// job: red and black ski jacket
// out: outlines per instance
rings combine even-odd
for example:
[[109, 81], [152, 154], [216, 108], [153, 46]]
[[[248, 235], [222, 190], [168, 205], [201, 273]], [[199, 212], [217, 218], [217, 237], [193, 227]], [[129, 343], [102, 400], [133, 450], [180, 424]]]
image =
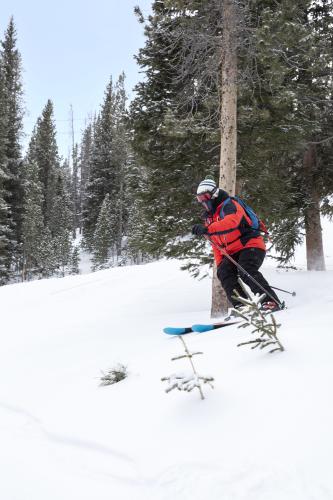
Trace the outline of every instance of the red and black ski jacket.
[[[212, 215], [206, 219], [206, 226], [208, 230], [208, 235], [212, 242], [219, 246], [223, 247], [224, 251], [231, 255], [240, 251], [245, 248], [259, 248], [266, 251], [265, 243], [262, 236], [253, 231], [251, 227], [251, 220], [248, 216], [243, 208], [236, 200], [229, 198], [227, 194], [221, 190], [224, 196], [218, 198], [217, 205]], [[217, 266], [222, 262], [223, 256], [222, 252], [214, 245], [212, 245], [214, 256]]]

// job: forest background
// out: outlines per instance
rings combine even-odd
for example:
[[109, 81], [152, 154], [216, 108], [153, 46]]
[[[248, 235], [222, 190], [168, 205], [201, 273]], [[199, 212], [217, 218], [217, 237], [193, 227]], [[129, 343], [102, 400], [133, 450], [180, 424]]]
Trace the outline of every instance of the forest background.
[[152, 14], [145, 18], [138, 7], [134, 12], [145, 29], [145, 44], [135, 57], [143, 75], [130, 102], [126, 94], [124, 73], [107, 81], [103, 102], [94, 116], [88, 119], [79, 143], [73, 141], [70, 158], [63, 159], [58, 152], [53, 104], [49, 98], [36, 123], [25, 152], [22, 145], [23, 123], [22, 57], [17, 48], [17, 36], [14, 19], [10, 20], [1, 42], [0, 71], [0, 284], [79, 272], [80, 246], [91, 254], [92, 269], [143, 262], [164, 257], [184, 258], [184, 266], [197, 276], [201, 263], [211, 260], [204, 243], [190, 237], [191, 226], [201, 217], [194, 196], [198, 182], [208, 173], [219, 177], [221, 130], [223, 27], [224, 8], [231, 1], [235, 10], [237, 29], [234, 40], [237, 57], [237, 173], [236, 191], [253, 207], [269, 227], [276, 258], [280, 265], [290, 266], [296, 247], [306, 238], [308, 253], [308, 269], [324, 269], [320, 215], [333, 215], [333, 126], [332, 109], [333, 37], [332, 33], [333, 5], [331, 0], [310, 1], [230, 0], [156, 0], [152, 4]]

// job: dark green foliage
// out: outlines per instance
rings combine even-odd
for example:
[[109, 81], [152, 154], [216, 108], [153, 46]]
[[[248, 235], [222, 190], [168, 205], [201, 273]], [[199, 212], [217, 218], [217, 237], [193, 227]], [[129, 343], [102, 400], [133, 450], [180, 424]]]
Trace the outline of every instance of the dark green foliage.
[[34, 275], [46, 277], [59, 273], [63, 276], [72, 265], [71, 261], [72, 257], [73, 207], [71, 198], [72, 188], [69, 170], [67, 163], [60, 165], [55, 136], [56, 132], [53, 120], [53, 105], [49, 99], [34, 129], [25, 161], [26, 167], [24, 197], [24, 216], [23, 237], [25, 252], [25, 269], [24, 276], [29, 277], [29, 269], [33, 269]]
[[10, 275], [11, 255], [10, 248], [11, 250], [11, 238], [12, 234], [7, 222], [9, 210], [7, 205], [4, 199], [3, 190], [0, 189], [0, 285], [6, 284], [8, 280]]
[[22, 202], [21, 174], [20, 170], [21, 164], [21, 146], [20, 142], [22, 131], [22, 118], [23, 114], [22, 107], [21, 64], [20, 55], [16, 47], [16, 34], [13, 19], [11, 19], [5, 33], [4, 40], [0, 42], [0, 283], [5, 284], [17, 269], [20, 258], [21, 245]]
[[65, 275], [66, 271], [71, 264], [71, 260], [73, 248], [72, 240], [73, 218], [73, 208], [72, 201], [70, 197], [72, 191], [71, 189], [69, 171], [66, 172], [66, 165], [64, 165], [57, 174], [57, 178], [55, 188], [53, 204], [53, 208], [49, 225], [53, 240], [54, 248], [53, 254], [58, 267], [59, 267], [62, 275]]
[[98, 217], [101, 205], [107, 194], [112, 194], [115, 188], [116, 170], [112, 147], [114, 135], [114, 90], [111, 79], [106, 90], [104, 100], [100, 114], [97, 119], [94, 130], [94, 138], [88, 183], [86, 187], [86, 203], [84, 213], [84, 236], [87, 242], [88, 248], [92, 249], [92, 240]]
[[[194, 196], [197, 184], [207, 172], [217, 172], [218, 166], [219, 142], [218, 113], [210, 113], [210, 97], [206, 101], [200, 96], [190, 102], [183, 92], [184, 86], [178, 74], [182, 53], [177, 43], [172, 43], [172, 34], [178, 32], [180, 17], [175, 17], [176, 9], [171, 12], [162, 1], [153, 3], [153, 14], [149, 19], [145, 31], [147, 39], [145, 47], [140, 50], [137, 60], [141, 68], [145, 70], [146, 80], [136, 86], [137, 96], [131, 107], [131, 116], [134, 133], [134, 149], [141, 167], [136, 193], [137, 217], [135, 236], [131, 235], [131, 245], [150, 255], [188, 256], [191, 251], [197, 256], [200, 252], [201, 243], [191, 243], [187, 238], [191, 225], [199, 215]], [[182, 99], [184, 106], [178, 106]]]
[[71, 187], [71, 194], [73, 209], [73, 237], [76, 238], [76, 231], [79, 227], [80, 229], [81, 209], [80, 191], [79, 168], [78, 146], [79, 145], [75, 144], [72, 151], [72, 164]]
[[[293, 256], [296, 245], [302, 241], [307, 220], [316, 208], [316, 203], [325, 201], [322, 212], [329, 212], [329, 197], [333, 190], [332, 141], [327, 140], [332, 134], [332, 102], [329, 92], [329, 83], [332, 77], [332, 32], [329, 36], [325, 27], [332, 19], [332, 4], [306, 1], [293, 2], [281, 1], [262, 9], [253, 40], [256, 50], [257, 79], [252, 89], [242, 88], [239, 118], [239, 144], [240, 162], [239, 175], [243, 180], [243, 193], [250, 198], [258, 210], [271, 225], [274, 241], [284, 263]], [[316, 159], [308, 169], [305, 165], [305, 154], [313, 147]]]
[[93, 265], [93, 270], [103, 269], [109, 267], [110, 267], [109, 259], [110, 259], [112, 243], [114, 241], [112, 229], [111, 206], [110, 198], [109, 194], [107, 194], [102, 204], [98, 217], [94, 234], [93, 243], [93, 255], [92, 259]]
[[13, 231], [13, 243], [12, 252], [15, 252], [15, 258], [18, 258], [19, 249], [18, 245], [21, 241], [22, 207], [22, 189], [21, 168], [22, 164], [21, 147], [21, 139], [23, 131], [22, 121], [23, 117], [23, 95], [21, 77], [22, 72], [21, 63], [21, 57], [16, 45], [16, 31], [13, 18], [11, 18], [5, 33], [4, 39], [1, 43], [1, 51], [0, 51], [3, 92], [1, 111], [5, 119], [5, 150], [7, 177], [5, 181], [6, 193], [5, 199], [8, 204], [10, 212], [10, 224]]
[[6, 283], [9, 277], [11, 260], [11, 233], [9, 225], [10, 217], [10, 212], [7, 202], [6, 204], [7, 195], [6, 182], [8, 178], [6, 155], [6, 116], [4, 112], [5, 108], [5, 103], [3, 72], [1, 62], [0, 63], [0, 284]]
[[[320, 199], [323, 213], [331, 213], [330, 195], [333, 191], [332, 142], [332, 97], [329, 92], [332, 75], [332, 2], [254, 0], [250, 2], [238, 2], [239, 27], [238, 38], [239, 71], [238, 132], [238, 190], [268, 223], [283, 263], [293, 256], [296, 245], [302, 241], [308, 219]], [[153, 2], [153, 13], [146, 25], [146, 44], [137, 57], [139, 65], [145, 70], [146, 80], [137, 86], [137, 96], [131, 107], [134, 135], [134, 147], [141, 166], [141, 183], [137, 195], [137, 247], [151, 255], [200, 256], [200, 249], [186, 237], [194, 219], [198, 217], [192, 196], [198, 181], [208, 172], [217, 173], [219, 154], [219, 84], [221, 45], [220, 2], [213, 0], [202, 2], [180, 0]], [[304, 157], [308, 149], [314, 147], [316, 160], [310, 168], [304, 169]]]
[[80, 251], [78, 246], [74, 246], [71, 257], [70, 261], [70, 265], [69, 272], [74, 275], [80, 273], [79, 265], [80, 263]]
[[123, 238], [127, 230], [129, 208], [134, 199], [127, 188], [133, 160], [133, 156], [131, 152], [129, 131], [126, 108], [126, 95], [124, 87], [124, 77], [122, 73], [114, 86], [110, 79], [100, 113], [95, 122], [93, 129], [93, 136], [91, 140], [91, 132], [88, 128], [85, 134], [81, 156], [85, 168], [84, 172], [83, 197], [83, 231], [85, 247], [91, 251], [95, 252], [95, 234], [98, 224], [98, 219], [104, 199], [108, 196], [110, 208], [110, 218], [109, 223], [111, 232], [108, 238], [110, 249], [117, 259], [121, 259], [123, 248]]
[[78, 155], [79, 181], [79, 224], [80, 232], [82, 232], [83, 221], [84, 213], [85, 208], [87, 205], [87, 187], [89, 180], [90, 174], [90, 170], [92, 158], [93, 147], [94, 129], [94, 122], [87, 125], [83, 132], [79, 150]]
[[42, 114], [38, 119], [31, 139], [27, 158], [29, 162], [33, 161], [37, 163], [39, 171], [39, 175], [43, 188], [43, 209], [44, 221], [45, 227], [49, 225], [52, 216], [54, 200], [54, 196], [57, 179], [57, 175], [60, 167], [59, 162], [58, 150], [56, 142], [56, 131], [53, 119], [53, 103], [49, 99], [42, 112]]
[[45, 266], [44, 246], [45, 240], [45, 235], [42, 209], [43, 203], [43, 194], [42, 185], [39, 179], [39, 172], [37, 164], [33, 162], [24, 164], [24, 193], [22, 235], [23, 233], [23, 268], [22, 272], [24, 280], [29, 279], [39, 274]]

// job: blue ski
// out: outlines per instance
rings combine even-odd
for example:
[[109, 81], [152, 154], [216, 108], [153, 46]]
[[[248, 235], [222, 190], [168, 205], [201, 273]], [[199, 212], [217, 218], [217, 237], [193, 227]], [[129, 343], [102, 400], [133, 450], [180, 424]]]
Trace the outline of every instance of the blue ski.
[[194, 332], [198, 333], [202, 333], [210, 331], [224, 327], [233, 325], [239, 323], [238, 321], [234, 322], [225, 322], [213, 324], [196, 324], [191, 327], [167, 327], [163, 329], [163, 332], [169, 335], [181, 335], [190, 333]]
[[194, 332], [193, 331], [191, 327], [165, 327], [163, 330], [164, 333], [171, 335], [180, 335], [190, 333]]

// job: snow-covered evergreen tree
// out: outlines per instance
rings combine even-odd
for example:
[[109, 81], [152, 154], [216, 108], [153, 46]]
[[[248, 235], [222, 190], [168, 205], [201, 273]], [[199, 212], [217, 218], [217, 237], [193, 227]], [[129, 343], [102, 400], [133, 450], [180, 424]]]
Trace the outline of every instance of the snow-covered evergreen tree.
[[38, 165], [34, 162], [30, 163], [25, 163], [24, 168], [24, 189], [23, 212], [22, 237], [23, 245], [23, 263], [22, 276], [23, 280], [29, 279], [40, 274], [45, 270], [46, 264], [45, 231], [43, 213], [42, 209], [44, 200], [43, 195], [43, 189], [39, 177], [39, 172]]
[[73, 214], [73, 237], [76, 238], [76, 230], [80, 228], [80, 212], [81, 214], [80, 198], [79, 165], [78, 148], [78, 144], [75, 144], [72, 151], [72, 164], [71, 187], [72, 196]]
[[0, 284], [5, 284], [8, 280], [10, 272], [10, 268], [12, 257], [12, 237], [10, 227], [10, 209], [5, 199], [8, 199], [8, 195], [6, 187], [9, 176], [7, 172], [6, 139], [6, 135], [7, 115], [6, 115], [4, 82], [2, 64], [0, 59]]
[[[207, 173], [218, 172], [220, 142], [219, 123], [219, 109], [217, 92], [218, 68], [217, 63], [210, 77], [203, 79], [199, 73], [218, 59], [215, 49], [219, 39], [221, 18], [218, 14], [220, 2], [209, 1], [205, 2], [170, 2], [163, 0], [152, 2], [152, 14], [145, 25], [146, 44], [139, 52], [136, 58], [141, 69], [145, 72], [146, 78], [136, 86], [136, 96], [131, 105], [131, 121], [133, 132], [133, 145], [141, 170], [140, 174], [141, 184], [135, 192], [139, 210], [136, 225], [136, 239], [131, 238], [131, 245], [152, 256], [164, 255], [181, 257], [193, 254], [206, 258], [203, 242], [186, 238], [192, 225], [200, 215], [193, 196], [197, 185]], [[193, 55], [192, 65], [188, 64], [186, 82], [181, 79], [180, 69], [185, 57], [181, 47], [188, 44], [188, 53], [191, 48], [191, 41], [202, 41], [201, 51]], [[197, 59], [206, 48], [206, 58]], [[201, 92], [205, 87], [205, 96]]]
[[1, 44], [0, 56], [1, 62], [1, 69], [3, 84], [3, 97], [1, 114], [5, 116], [6, 125], [5, 128], [5, 145], [6, 167], [8, 177], [5, 182], [6, 190], [5, 199], [9, 207], [10, 213], [10, 224], [13, 230], [12, 234], [13, 239], [11, 247], [12, 256], [18, 261], [20, 252], [19, 245], [21, 241], [22, 209], [22, 183], [21, 170], [22, 162], [21, 139], [23, 132], [23, 102], [22, 77], [21, 56], [17, 47], [16, 30], [13, 18], [11, 18], [8, 25], [4, 38]]
[[41, 115], [38, 119], [31, 138], [28, 154], [28, 161], [37, 163], [39, 171], [40, 180], [43, 187], [43, 198], [44, 196], [43, 209], [44, 223], [47, 228], [49, 226], [54, 206], [54, 199], [57, 177], [59, 170], [59, 161], [58, 150], [56, 140], [56, 131], [53, 116], [53, 103], [49, 99], [43, 110]]
[[[33, 165], [38, 174], [41, 191], [38, 204], [41, 200], [42, 224], [37, 225], [43, 234], [42, 238], [43, 242], [41, 251], [34, 256], [38, 261], [41, 275], [45, 277], [50, 276], [60, 271], [64, 275], [70, 262], [72, 251], [73, 218], [71, 197], [72, 191], [69, 168], [66, 162], [61, 166], [60, 164], [55, 136], [56, 132], [53, 120], [53, 107], [52, 102], [48, 101], [43, 111], [42, 116], [38, 119], [31, 138], [26, 160], [26, 165]], [[26, 190], [27, 201], [30, 195]], [[25, 238], [27, 237], [25, 229]]]
[[[287, 1], [256, 0], [249, 2], [234, 2], [240, 9], [237, 46], [238, 66], [238, 152], [237, 162], [238, 194], [244, 195], [262, 217], [269, 220], [274, 238], [282, 258], [288, 260], [301, 240], [305, 229], [313, 246], [320, 247], [321, 234], [319, 212], [332, 212], [330, 195], [332, 191], [332, 101], [330, 93], [332, 78], [332, 2], [305, 0], [294, 2]], [[219, 151], [219, 105], [222, 44], [220, 7], [231, 1], [159, 0], [153, 3], [146, 27], [146, 46], [139, 51], [137, 59], [147, 78], [136, 86], [136, 96], [131, 107], [134, 135], [134, 148], [144, 169], [145, 181], [143, 190], [138, 193], [143, 209], [138, 224], [143, 236], [149, 230], [149, 238], [138, 239], [141, 249], [153, 255], [159, 252], [177, 256], [201, 255], [194, 243], [186, 238], [196, 210], [191, 199], [197, 183], [207, 171], [216, 174]], [[315, 257], [312, 261], [323, 262]]]
[[126, 233], [126, 229], [128, 218], [128, 210], [131, 199], [131, 194], [127, 184], [127, 177], [130, 166], [131, 151], [130, 150], [130, 135], [127, 120], [126, 102], [127, 98], [124, 85], [125, 77], [124, 73], [120, 75], [115, 87], [115, 96], [113, 152], [116, 165], [115, 186], [112, 193], [111, 203], [112, 219], [112, 230], [115, 237], [114, 245], [117, 258], [120, 258], [122, 250], [122, 241], [123, 237]]
[[87, 125], [83, 132], [79, 152], [79, 169], [80, 175], [79, 184], [80, 188], [79, 197], [80, 214], [80, 218], [79, 222], [80, 232], [82, 232], [83, 219], [84, 215], [84, 211], [87, 204], [87, 186], [89, 181], [90, 173], [90, 169], [92, 158], [93, 145], [94, 133], [94, 122]]
[[116, 168], [114, 160], [112, 147], [114, 135], [114, 92], [112, 79], [110, 79], [105, 92], [104, 101], [102, 105], [100, 113], [96, 121], [94, 133], [94, 142], [91, 161], [89, 181], [86, 190], [87, 195], [84, 216], [83, 234], [88, 248], [92, 249], [92, 243], [100, 208], [106, 195], [111, 194], [115, 186], [115, 172]]
[[93, 255], [92, 260], [93, 266], [93, 270], [102, 269], [109, 267], [110, 256], [112, 244], [114, 241], [114, 236], [112, 232], [111, 221], [111, 204], [109, 195], [107, 193], [103, 202], [98, 216], [96, 228], [94, 233], [93, 246]]
[[94, 134], [92, 150], [89, 156], [89, 180], [86, 185], [83, 215], [83, 230], [85, 246], [92, 251], [95, 231], [100, 208], [107, 193], [110, 197], [111, 209], [111, 221], [114, 252], [119, 258], [122, 247], [122, 239], [125, 233], [128, 216], [126, 177], [126, 170], [128, 166], [130, 150], [130, 141], [127, 121], [126, 104], [126, 94], [124, 86], [125, 75], [122, 74], [114, 86], [111, 78], [107, 86], [101, 111], [94, 125]]
[[251, 86], [242, 88], [239, 110], [239, 120], [242, 139], [240, 143], [241, 157], [239, 172], [242, 178], [244, 194], [252, 200], [254, 205], [271, 225], [274, 242], [283, 262], [287, 262], [294, 254], [296, 247], [306, 234], [309, 270], [323, 268], [324, 264], [321, 236], [320, 213], [333, 213], [330, 198], [333, 188], [333, 171], [331, 167], [333, 154], [332, 127], [332, 103], [330, 86], [333, 76], [332, 30], [333, 2], [303, 0], [298, 2], [260, 2], [265, 6], [257, 20], [253, 22], [252, 43], [255, 48], [256, 66]]
[[73, 247], [73, 249], [70, 260], [69, 267], [69, 273], [73, 275], [75, 274], [79, 274], [80, 272], [79, 263], [80, 265], [80, 254], [79, 245], [78, 247], [77, 245]]
[[53, 203], [53, 207], [49, 227], [51, 232], [54, 245], [54, 256], [57, 266], [60, 270], [63, 276], [71, 262], [73, 247], [72, 233], [73, 223], [72, 203], [70, 197], [71, 191], [69, 173], [64, 166], [58, 173], [56, 183]]

